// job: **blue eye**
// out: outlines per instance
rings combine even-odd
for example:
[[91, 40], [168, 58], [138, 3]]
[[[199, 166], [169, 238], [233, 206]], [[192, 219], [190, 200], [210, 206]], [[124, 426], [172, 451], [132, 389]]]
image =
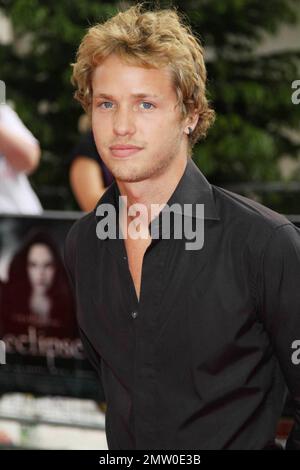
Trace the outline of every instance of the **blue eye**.
[[[97, 107], [99, 107], [103, 109], [112, 109], [113, 103], [111, 102], [106, 101], [104, 102], [99, 102], [101, 103], [97, 104]], [[140, 104], [144, 106], [143, 109], [148, 110], [149, 110], [155, 107], [152, 103], [146, 102], [144, 101]]]
[[110, 102], [106, 102], [108, 101], [100, 103], [99, 102], [98, 107], [101, 107], [105, 109], [111, 109], [111, 107], [103, 106], [104, 105], [108, 105], [106, 104], [111, 105], [113, 104]]
[[155, 106], [151, 103], [147, 102], [143, 102], [140, 104], [144, 104], [148, 106], [147, 107], [143, 109], [153, 109], [150, 107], [154, 107]]

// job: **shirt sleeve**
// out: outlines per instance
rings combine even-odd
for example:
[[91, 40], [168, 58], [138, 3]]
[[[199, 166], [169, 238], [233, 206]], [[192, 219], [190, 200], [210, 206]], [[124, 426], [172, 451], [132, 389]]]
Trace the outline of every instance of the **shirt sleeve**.
[[300, 230], [290, 222], [275, 229], [270, 238], [264, 251], [262, 259], [261, 300], [261, 312], [264, 324], [271, 341], [294, 405], [294, 425], [287, 440], [286, 449], [300, 450], [300, 362], [297, 358], [297, 347], [300, 359]]
[[[78, 221], [73, 224], [73, 225], [69, 231], [66, 238], [64, 245], [64, 262], [65, 266], [73, 291], [76, 300], [76, 281], [75, 277], [76, 261], [76, 249], [77, 237]], [[89, 340], [82, 328], [78, 325], [79, 332], [81, 341], [87, 358], [93, 367], [96, 371], [101, 380], [101, 357], [95, 349]]]
[[101, 357], [95, 349], [92, 344], [83, 330], [79, 327], [80, 338], [86, 355], [89, 361], [97, 373], [97, 374], [101, 381], [102, 376], [101, 371]]
[[20, 137], [28, 141], [29, 144], [33, 144], [38, 143], [38, 141], [29, 130], [23, 123], [17, 113], [11, 108], [5, 104], [0, 104], [0, 119], [1, 125], [5, 127], [9, 130], [13, 130], [15, 134], [16, 138]]
[[76, 252], [76, 226], [78, 222], [75, 222], [72, 226], [67, 234], [64, 244], [64, 248], [63, 253], [64, 263], [67, 273], [69, 279], [75, 296], [76, 296], [75, 287], [75, 274]]

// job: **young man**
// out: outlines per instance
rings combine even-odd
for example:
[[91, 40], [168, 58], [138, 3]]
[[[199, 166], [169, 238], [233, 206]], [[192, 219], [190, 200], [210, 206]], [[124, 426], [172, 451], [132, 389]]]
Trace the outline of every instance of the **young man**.
[[[261, 449], [274, 447], [276, 425], [281, 413], [287, 384], [296, 406], [296, 425], [288, 440], [288, 448], [300, 448], [300, 366], [297, 359], [297, 347], [300, 335], [300, 232], [284, 217], [253, 201], [209, 184], [191, 159], [191, 150], [194, 143], [205, 135], [214, 118], [205, 95], [206, 74], [202, 50], [189, 28], [183, 25], [175, 11], [144, 12], [138, 5], [87, 31], [80, 46], [72, 75], [77, 86], [76, 97], [90, 114], [97, 148], [104, 162], [116, 179], [101, 198], [94, 210], [75, 223], [68, 234], [65, 246], [65, 262], [76, 293], [79, 329], [87, 355], [102, 378], [107, 403], [106, 430], [109, 449]], [[187, 248], [191, 232], [178, 236], [180, 222], [187, 226], [196, 225], [195, 238], [204, 235], [204, 243]], [[167, 213], [174, 214], [169, 228], [162, 224]], [[204, 216], [198, 208], [204, 205]]]

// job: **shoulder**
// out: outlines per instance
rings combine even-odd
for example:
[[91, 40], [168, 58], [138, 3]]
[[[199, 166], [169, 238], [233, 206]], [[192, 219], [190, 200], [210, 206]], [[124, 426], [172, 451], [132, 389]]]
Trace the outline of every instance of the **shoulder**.
[[96, 235], [97, 234], [96, 230], [99, 220], [98, 211], [99, 207], [106, 208], [107, 206], [116, 208], [115, 207], [117, 195], [117, 185], [115, 180], [105, 191], [97, 202], [93, 210], [87, 213], [75, 222], [69, 230], [66, 239], [66, 243], [83, 242], [86, 246], [87, 241], [92, 243], [94, 240], [98, 239]]
[[96, 232], [96, 225], [93, 211], [86, 214], [75, 222], [71, 227], [67, 233], [64, 244], [63, 252], [64, 264], [71, 277], [71, 280], [74, 284], [74, 275], [78, 261], [83, 258], [85, 259], [89, 254]]
[[66, 239], [66, 245], [74, 246], [83, 238], [94, 228], [96, 230], [95, 212], [94, 210], [84, 215], [74, 222], [67, 234]]
[[241, 195], [219, 187], [212, 185], [217, 206], [225, 223], [233, 220], [237, 220], [246, 227], [252, 226], [251, 227], [262, 230], [267, 235], [272, 233], [274, 229], [287, 224], [294, 225], [287, 218], [285, 215], [279, 213], [256, 201]]
[[232, 244], [236, 247], [240, 247], [245, 255], [249, 266], [256, 270], [258, 266], [262, 261], [266, 253], [273, 253], [273, 256], [282, 256], [282, 250], [288, 251], [292, 252], [292, 245], [300, 243], [300, 231], [286, 216], [275, 211], [255, 201], [248, 198], [216, 186], [212, 186], [216, 203], [222, 224], [222, 233], [230, 238]]

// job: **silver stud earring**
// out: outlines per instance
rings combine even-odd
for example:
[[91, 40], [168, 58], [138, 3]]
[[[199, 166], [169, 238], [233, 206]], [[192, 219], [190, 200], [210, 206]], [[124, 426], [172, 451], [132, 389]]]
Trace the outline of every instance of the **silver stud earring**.
[[194, 130], [190, 127], [188, 127], [188, 132], [189, 130], [188, 135], [191, 135], [193, 131]]

